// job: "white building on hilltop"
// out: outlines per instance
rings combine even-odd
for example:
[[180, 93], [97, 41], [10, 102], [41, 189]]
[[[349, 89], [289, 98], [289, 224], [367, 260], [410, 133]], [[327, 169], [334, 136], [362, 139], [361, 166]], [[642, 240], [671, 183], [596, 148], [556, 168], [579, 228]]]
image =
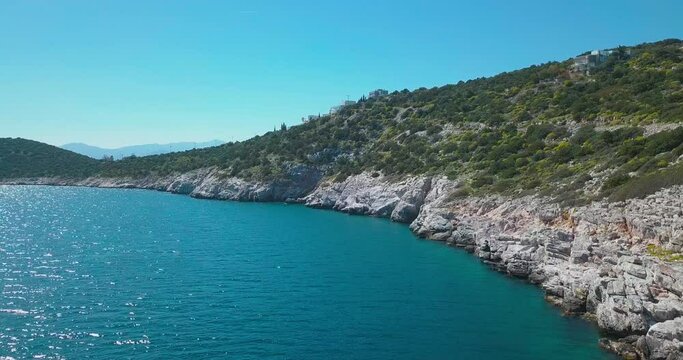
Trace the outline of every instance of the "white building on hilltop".
[[[589, 54], [578, 56], [574, 58], [574, 62], [573, 69], [577, 71], [588, 71], [593, 68], [607, 61], [609, 57], [621, 50], [607, 49], [609, 50], [592, 50]], [[622, 54], [627, 57], [631, 55], [631, 49], [625, 49]]]
[[371, 98], [369, 99], [382, 97], [388, 95], [389, 92], [387, 90], [381, 89], [376, 89], [376, 90], [369, 92], [369, 96], [367, 97]]
[[330, 110], [330, 114], [333, 114], [337, 112], [343, 108], [344, 107], [356, 104], [356, 101], [350, 100], [344, 100], [340, 105], [332, 107]]

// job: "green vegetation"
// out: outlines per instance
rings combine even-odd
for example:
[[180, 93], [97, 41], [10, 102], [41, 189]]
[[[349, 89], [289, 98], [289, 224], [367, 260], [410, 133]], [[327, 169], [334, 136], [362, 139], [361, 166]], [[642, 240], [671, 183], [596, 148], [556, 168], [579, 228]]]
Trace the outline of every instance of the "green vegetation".
[[675, 185], [683, 185], [683, 164], [679, 164], [663, 170], [656, 171], [632, 178], [628, 178], [622, 185], [618, 187], [609, 195], [609, 199], [613, 201], [620, 201], [632, 198], [644, 197], [664, 188]]
[[647, 252], [651, 255], [665, 261], [670, 262], [683, 261], [683, 254], [664, 249], [662, 247], [654, 245], [655, 244], [651, 244], [647, 246]]
[[[97, 163], [97, 168], [84, 167], [82, 172], [116, 177], [172, 174], [212, 166], [225, 170], [226, 175], [259, 180], [282, 177], [285, 163], [299, 163], [318, 167], [338, 181], [366, 170], [391, 175], [418, 174], [441, 174], [467, 181], [467, 194], [498, 192], [516, 195], [533, 192], [556, 196], [562, 203], [573, 204], [604, 196], [614, 200], [646, 195], [664, 186], [680, 183], [681, 174], [679, 158], [683, 153], [683, 129], [674, 126], [650, 136], [644, 136], [646, 127], [683, 123], [683, 41], [666, 40], [632, 47], [630, 57], [620, 50], [588, 75], [571, 71], [572, 60], [548, 63], [494, 76], [431, 89], [402, 90], [380, 98], [364, 99], [337, 112], [297, 126], [281, 125], [279, 129], [243, 142], [230, 143], [217, 147], [177, 153]], [[0, 177], [17, 176], [21, 172], [3, 173]]]
[[100, 167], [100, 162], [91, 158], [52, 146], [31, 140], [7, 138], [0, 138], [0, 178], [37, 177], [57, 175], [72, 178], [80, 178], [95, 173]]

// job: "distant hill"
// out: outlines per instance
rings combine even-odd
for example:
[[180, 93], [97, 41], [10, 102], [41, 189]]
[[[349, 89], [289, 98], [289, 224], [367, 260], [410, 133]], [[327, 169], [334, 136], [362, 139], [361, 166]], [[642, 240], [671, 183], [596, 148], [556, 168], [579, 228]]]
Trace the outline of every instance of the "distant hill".
[[64, 177], [85, 177], [90, 175], [99, 168], [100, 162], [85, 156], [50, 145], [35, 141], [18, 138], [0, 138], [0, 178], [29, 177], [54, 176], [58, 175]]
[[194, 149], [198, 149], [217, 146], [224, 144], [222, 140], [214, 140], [205, 142], [182, 142], [163, 144], [150, 144], [136, 145], [117, 148], [102, 148], [82, 143], [71, 143], [61, 146], [61, 148], [68, 150], [97, 159], [101, 159], [105, 156], [112, 156], [116, 159], [121, 159], [130, 155], [141, 156], [155, 155], [176, 152], [180, 152]]

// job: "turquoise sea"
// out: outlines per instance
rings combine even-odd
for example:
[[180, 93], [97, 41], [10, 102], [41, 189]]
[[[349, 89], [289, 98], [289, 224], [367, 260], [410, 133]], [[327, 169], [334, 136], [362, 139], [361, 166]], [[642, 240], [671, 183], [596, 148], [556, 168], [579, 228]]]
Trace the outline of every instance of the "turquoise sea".
[[0, 356], [23, 359], [426, 359], [612, 359], [597, 346], [598, 331], [586, 321], [561, 316], [560, 311], [545, 302], [539, 289], [492, 271], [469, 254], [433, 241], [417, 239], [406, 226], [379, 219], [311, 209], [298, 205], [243, 203], [202, 200], [151, 191], [53, 187], [0, 186]]

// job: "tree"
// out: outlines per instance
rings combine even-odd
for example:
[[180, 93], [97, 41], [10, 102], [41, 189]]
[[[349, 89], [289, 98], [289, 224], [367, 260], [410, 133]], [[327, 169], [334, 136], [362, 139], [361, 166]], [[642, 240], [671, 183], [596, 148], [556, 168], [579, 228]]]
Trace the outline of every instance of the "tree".
[[627, 49], [625, 46], [619, 46], [614, 52], [613, 54], [617, 60], [624, 60], [628, 58], [628, 54]]

